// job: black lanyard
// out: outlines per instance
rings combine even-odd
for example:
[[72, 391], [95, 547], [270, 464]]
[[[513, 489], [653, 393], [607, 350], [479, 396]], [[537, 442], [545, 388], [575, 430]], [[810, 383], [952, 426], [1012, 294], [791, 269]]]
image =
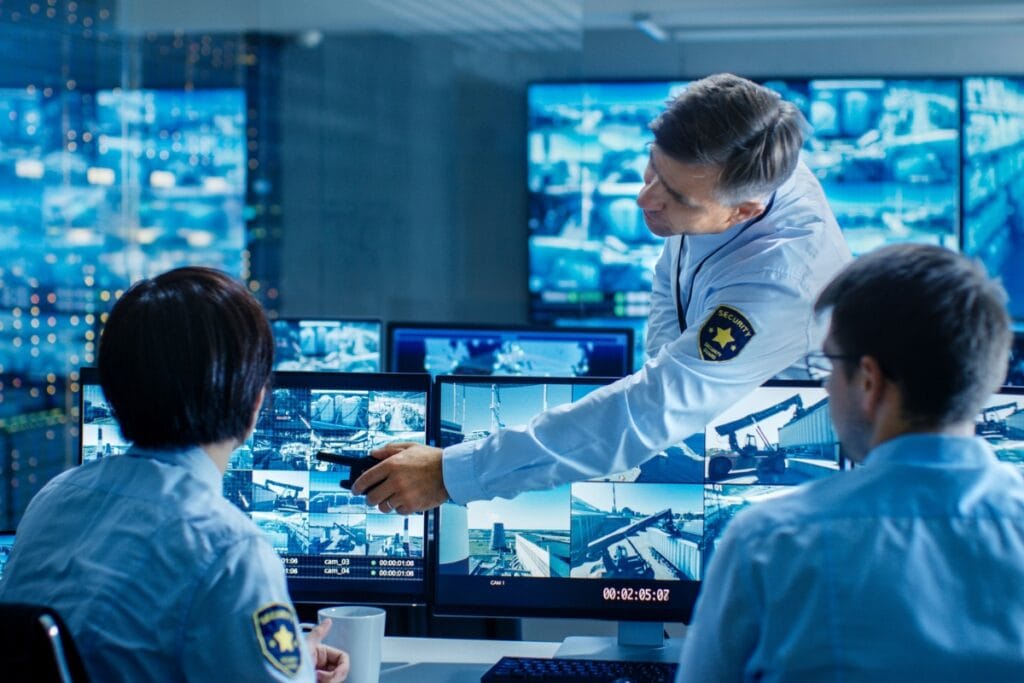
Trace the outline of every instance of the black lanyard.
[[679, 281], [682, 268], [683, 248], [685, 244], [685, 235], [681, 235], [679, 250], [677, 257], [677, 264], [675, 281], [677, 317], [681, 335], [687, 328], [685, 313], [687, 313], [692, 297], [693, 289], [696, 277], [703, 266], [709, 259], [730, 244], [750, 227], [763, 219], [771, 211], [775, 198], [774, 192], [765, 209], [761, 214], [742, 225], [732, 237], [707, 254], [694, 269], [690, 280], [685, 307], [682, 302], [682, 293], [679, 286]]

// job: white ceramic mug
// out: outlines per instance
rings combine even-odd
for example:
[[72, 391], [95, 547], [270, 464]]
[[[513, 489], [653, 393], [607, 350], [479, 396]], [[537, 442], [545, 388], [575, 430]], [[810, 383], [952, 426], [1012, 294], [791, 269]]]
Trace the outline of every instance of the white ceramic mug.
[[347, 652], [350, 660], [350, 670], [345, 683], [378, 683], [380, 673], [381, 659], [385, 626], [385, 611], [380, 608], [367, 606], [341, 605], [321, 608], [318, 612], [318, 622], [322, 623], [326, 619], [330, 619], [333, 624], [321, 643]]

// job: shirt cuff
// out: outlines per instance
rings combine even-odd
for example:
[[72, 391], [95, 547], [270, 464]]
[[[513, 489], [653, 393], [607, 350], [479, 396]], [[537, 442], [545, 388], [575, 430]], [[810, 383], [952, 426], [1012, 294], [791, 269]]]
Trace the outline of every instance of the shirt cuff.
[[447, 447], [443, 450], [442, 463], [442, 474], [445, 487], [448, 492], [451, 502], [462, 505], [472, 501], [488, 499], [492, 497], [487, 494], [480, 485], [476, 477], [474, 457], [477, 451], [479, 442], [473, 441], [466, 443], [462, 443]]

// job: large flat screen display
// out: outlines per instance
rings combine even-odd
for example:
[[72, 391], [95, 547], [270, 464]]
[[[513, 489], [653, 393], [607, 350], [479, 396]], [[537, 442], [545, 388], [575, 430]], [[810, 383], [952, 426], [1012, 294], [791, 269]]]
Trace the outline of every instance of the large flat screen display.
[[616, 377], [631, 373], [633, 360], [633, 330], [628, 327], [613, 328], [476, 325], [401, 323], [388, 324], [388, 346], [389, 370], [399, 372], [428, 372], [433, 376], [445, 374], [556, 376], [563, 377], [585, 376]]
[[[371, 449], [391, 441], [425, 442], [428, 413], [429, 375], [414, 375], [275, 372], [253, 435], [232, 454], [223, 482], [224, 496], [252, 518], [281, 557], [285, 567], [290, 594], [295, 602], [351, 602], [422, 603], [426, 598], [426, 571], [425, 514], [402, 516], [395, 513], [383, 514], [340, 484], [349, 474], [349, 467], [320, 461], [314, 456], [320, 451], [356, 456], [366, 455]], [[122, 436], [93, 369], [82, 369], [81, 456], [83, 463], [123, 453], [131, 446]]]
[[[526, 492], [514, 498], [474, 502], [465, 507], [444, 504], [438, 516], [437, 543], [436, 609], [439, 613], [520, 616], [564, 616], [635, 621], [688, 621], [714, 543], [734, 513], [746, 505], [785, 493], [800, 483], [831, 475], [840, 469], [839, 447], [829, 421], [825, 390], [814, 383], [770, 382], [736, 404], [702, 430], [636, 468], [597, 480], [565, 484], [548, 490]], [[484, 438], [503, 426], [524, 425], [543, 410], [579, 400], [602, 384], [595, 379], [549, 380], [534, 378], [492, 378], [440, 377], [435, 385], [434, 435], [440, 445]]]
[[1009, 309], [1018, 326], [1024, 327], [1024, 78], [976, 77], [964, 79], [963, 197], [964, 207], [964, 252], [980, 259], [992, 275], [999, 277], [1010, 296]]
[[959, 249], [960, 117], [960, 79], [844, 79], [771, 80], [763, 83], [799, 107], [814, 131], [806, 138], [802, 158], [817, 176], [853, 254], [857, 256], [887, 243], [922, 242]]
[[591, 83], [532, 84], [528, 90], [528, 156], [530, 289], [532, 317], [541, 322], [560, 317], [645, 317], [648, 311], [653, 269], [664, 242], [648, 230], [634, 200], [642, 186], [642, 175], [648, 158], [647, 144], [653, 139], [647, 125], [684, 86], [685, 82]]
[[[664, 108], [667, 101], [685, 89], [686, 81], [628, 82], [535, 83], [529, 87], [528, 144], [529, 230], [531, 316], [536, 320], [577, 317], [646, 317], [653, 271], [663, 241], [650, 234], [635, 203], [652, 138], [648, 125]], [[772, 79], [764, 83], [798, 106], [812, 127], [801, 156], [820, 181], [854, 255], [894, 242], [922, 242], [960, 248], [959, 192], [960, 180], [960, 79]]]

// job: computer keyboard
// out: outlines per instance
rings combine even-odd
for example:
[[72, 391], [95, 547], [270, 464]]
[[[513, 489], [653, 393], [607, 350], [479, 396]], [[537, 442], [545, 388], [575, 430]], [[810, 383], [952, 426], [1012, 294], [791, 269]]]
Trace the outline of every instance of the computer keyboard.
[[517, 657], [504, 657], [488, 670], [481, 679], [481, 683], [495, 683], [509, 681], [560, 683], [590, 682], [601, 683], [673, 683], [678, 667], [677, 663], [594, 660], [590, 659], [556, 659]]

